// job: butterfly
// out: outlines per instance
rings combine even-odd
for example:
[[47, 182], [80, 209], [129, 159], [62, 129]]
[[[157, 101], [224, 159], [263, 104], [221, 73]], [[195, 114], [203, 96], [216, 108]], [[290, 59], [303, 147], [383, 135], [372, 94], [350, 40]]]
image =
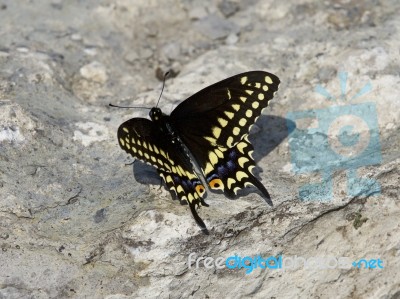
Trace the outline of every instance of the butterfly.
[[251, 71], [233, 76], [207, 87], [191, 96], [180, 104], [168, 115], [164, 114], [160, 108], [155, 107], [151, 109], [149, 115], [151, 120], [144, 118], [133, 118], [121, 124], [118, 130], [118, 141], [121, 148], [134, 157], [155, 167], [173, 196], [188, 204], [195, 220], [202, 229], [206, 230], [206, 226], [196, 211], [196, 207], [209, 206], [204, 200], [207, 187], [212, 190], [220, 190], [229, 198], [235, 197], [237, 191], [249, 186], [254, 186], [259, 189], [267, 203], [273, 205], [268, 191], [254, 175], [252, 171], [255, 166], [255, 162], [252, 155], [253, 147], [248, 138], [249, 131], [278, 89], [280, 81], [278, 77], [273, 74], [262, 71]]

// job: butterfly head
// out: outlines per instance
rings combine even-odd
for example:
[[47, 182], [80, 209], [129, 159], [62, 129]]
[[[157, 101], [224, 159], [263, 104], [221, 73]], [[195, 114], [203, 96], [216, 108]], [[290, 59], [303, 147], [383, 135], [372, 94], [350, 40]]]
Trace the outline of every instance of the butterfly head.
[[163, 114], [162, 113], [161, 109], [155, 107], [151, 109], [149, 115], [152, 121], [156, 121], [155, 122], [160, 120]]

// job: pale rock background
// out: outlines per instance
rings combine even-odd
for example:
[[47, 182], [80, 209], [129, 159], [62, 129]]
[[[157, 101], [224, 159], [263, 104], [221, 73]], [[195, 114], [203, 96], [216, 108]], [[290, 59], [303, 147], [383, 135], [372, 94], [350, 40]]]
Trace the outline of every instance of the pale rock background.
[[[0, 0], [0, 298], [335, 298], [400, 298], [399, 110], [400, 4], [397, 0], [267, 1], [116, 0], [112, 1]], [[255, 157], [261, 169], [259, 176], [273, 197], [274, 208], [267, 206], [257, 193], [250, 193], [234, 201], [217, 194], [209, 194], [207, 201], [211, 206], [199, 211], [211, 231], [208, 236], [200, 232], [187, 208], [172, 200], [152, 169], [136, 163], [132, 173], [131, 158], [119, 148], [116, 138], [117, 127], [124, 121], [135, 116], [147, 116], [147, 110], [126, 110], [107, 107], [108, 103], [152, 107], [158, 99], [163, 73], [169, 69], [173, 77], [167, 80], [160, 106], [167, 114], [181, 101], [200, 89], [234, 74], [255, 69], [270, 71], [279, 76], [282, 82], [279, 92], [251, 135], [255, 148]], [[319, 174], [294, 174], [288, 145], [287, 112], [327, 108], [332, 104], [314, 90], [319, 83], [336, 96], [340, 96], [339, 71], [348, 71], [348, 94], [353, 95], [369, 81], [374, 89], [354, 102], [376, 102], [383, 163], [359, 169], [359, 175], [376, 179], [381, 185], [381, 195], [346, 197], [346, 176], [344, 171], [334, 172], [334, 200], [326, 202], [299, 200], [298, 189], [301, 184], [320, 179]], [[243, 270], [188, 268], [188, 255], [193, 252], [198, 256], [217, 258], [234, 255], [336, 256], [345, 256], [355, 260], [362, 258], [381, 258], [385, 269], [301, 269], [282, 271], [257, 269], [247, 276]]]

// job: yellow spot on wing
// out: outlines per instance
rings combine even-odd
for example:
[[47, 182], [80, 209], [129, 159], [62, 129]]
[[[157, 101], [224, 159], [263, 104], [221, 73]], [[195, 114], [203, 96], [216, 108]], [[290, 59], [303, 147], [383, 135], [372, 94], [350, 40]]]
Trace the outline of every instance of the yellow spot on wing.
[[244, 178], [248, 178], [248, 176], [245, 172], [241, 171], [238, 171], [236, 174], [236, 178], [239, 182], [240, 181]]
[[161, 149], [160, 148], [160, 152], [163, 157], [167, 159], [167, 156], [165, 152]]
[[190, 193], [188, 195], [188, 201], [191, 203], [194, 199], [193, 195]]
[[204, 139], [205, 139], [211, 143], [212, 144], [216, 144], [216, 139], [211, 137], [204, 137]]
[[233, 132], [233, 134], [237, 136], [238, 135], [240, 134], [240, 128], [236, 127], [234, 127]]
[[231, 94], [229, 89], [227, 89], [228, 99], [231, 99]]
[[187, 177], [191, 180], [195, 178], [196, 178], [196, 176], [188, 171], [186, 171], [186, 173]]
[[247, 115], [245, 116], [249, 118], [252, 117], [253, 112], [249, 109], [248, 109], [245, 114]]
[[240, 100], [243, 102], [246, 102], [247, 98], [242, 96], [241, 98], [240, 96]]
[[240, 157], [238, 160], [239, 165], [243, 168], [245, 163], [249, 161], [249, 159], [245, 157]]
[[244, 148], [247, 147], [247, 143], [243, 142], [241, 142], [237, 145], [237, 149], [243, 154], [244, 154]]
[[173, 183], [173, 180], [171, 176], [169, 175], [168, 177], [167, 175], [166, 182]]
[[130, 149], [130, 146], [128, 142], [126, 145], [125, 145], [127, 149]]
[[184, 190], [182, 186], [180, 184], [176, 189], [178, 193], [184, 193]]
[[207, 162], [204, 172], [205, 175], [207, 175], [213, 171], [214, 169], [212, 165], [212, 164]]
[[177, 168], [178, 168], [180, 173], [181, 173], [182, 176], [186, 173], [180, 165], [178, 165]]
[[223, 118], [218, 118], [218, 121], [221, 126], [224, 127], [228, 124], [228, 121]]
[[264, 94], [260, 93], [258, 96], [259, 101], [260, 100], [263, 100], [264, 98]]
[[245, 90], [246, 93], [250, 95], [252, 95], [254, 91], [250, 90]]
[[245, 182], [244, 185], [245, 187], [250, 186], [255, 186], [250, 182]]
[[248, 78], [249, 77], [245, 76], [240, 79], [241, 84], [243, 84], [243, 85], [247, 82]]
[[231, 186], [236, 182], [235, 179], [232, 178], [228, 178], [227, 183], [228, 190], [229, 189], [231, 189]]
[[248, 121], [244, 118], [241, 118], [239, 121], [239, 125], [241, 126], [245, 126], [247, 122]]
[[124, 127], [123, 126], [122, 130], [127, 133], [129, 133], [129, 132], [128, 128]]
[[255, 87], [258, 88], [262, 87], [261, 86], [261, 83], [257, 82], [256, 84], [255, 82]]
[[154, 152], [158, 154], [160, 153], [157, 147], [154, 145]]
[[210, 162], [211, 162], [212, 165], [214, 165], [218, 163], [218, 156], [213, 152], [209, 152], [209, 157], [208, 157]]
[[264, 91], [268, 91], [268, 86], [267, 85], [263, 85], [263, 89]]
[[251, 158], [253, 159], [253, 152], [255, 151], [252, 150], [250, 151], [248, 152], [250, 153], [248, 153]]
[[232, 147], [233, 145], [233, 137], [231, 136], [229, 137], [228, 137], [227, 141], [227, 145], [228, 147]]
[[232, 107], [235, 111], [239, 111], [240, 107], [240, 105], [238, 104], [233, 104]]
[[216, 137], [214, 138], [218, 139], [221, 133], [221, 128], [219, 127], [213, 127], [212, 130], [212, 134]]
[[265, 77], [265, 82], [269, 84], [272, 84], [273, 83], [272, 79], [268, 76]]
[[232, 112], [226, 111], [224, 112], [226, 116], [230, 119], [232, 119], [234, 117], [234, 113]]
[[123, 138], [120, 138], [119, 140], [122, 146], [126, 145], [125, 144], [125, 140], [124, 142]]
[[253, 102], [252, 105], [253, 108], [256, 109], [259, 107], [259, 103], [257, 102]]
[[222, 159], [224, 156], [222, 152], [223, 151], [218, 150], [220, 149], [215, 149], [215, 152], [218, 157], [218, 158]]

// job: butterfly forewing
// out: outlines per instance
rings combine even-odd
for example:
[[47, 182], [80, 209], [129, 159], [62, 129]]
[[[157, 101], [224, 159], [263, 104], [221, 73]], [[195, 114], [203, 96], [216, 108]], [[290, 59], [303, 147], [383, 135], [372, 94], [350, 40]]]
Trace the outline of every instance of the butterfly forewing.
[[266, 72], [254, 71], [234, 76], [212, 85], [202, 90], [189, 98], [177, 106], [175, 110], [171, 113], [171, 122], [172, 120], [181, 135], [200, 136], [212, 144], [216, 144], [223, 147], [232, 147], [242, 139], [249, 132], [250, 128], [261, 114], [262, 110], [265, 109], [277, 90], [280, 82], [277, 76]]

